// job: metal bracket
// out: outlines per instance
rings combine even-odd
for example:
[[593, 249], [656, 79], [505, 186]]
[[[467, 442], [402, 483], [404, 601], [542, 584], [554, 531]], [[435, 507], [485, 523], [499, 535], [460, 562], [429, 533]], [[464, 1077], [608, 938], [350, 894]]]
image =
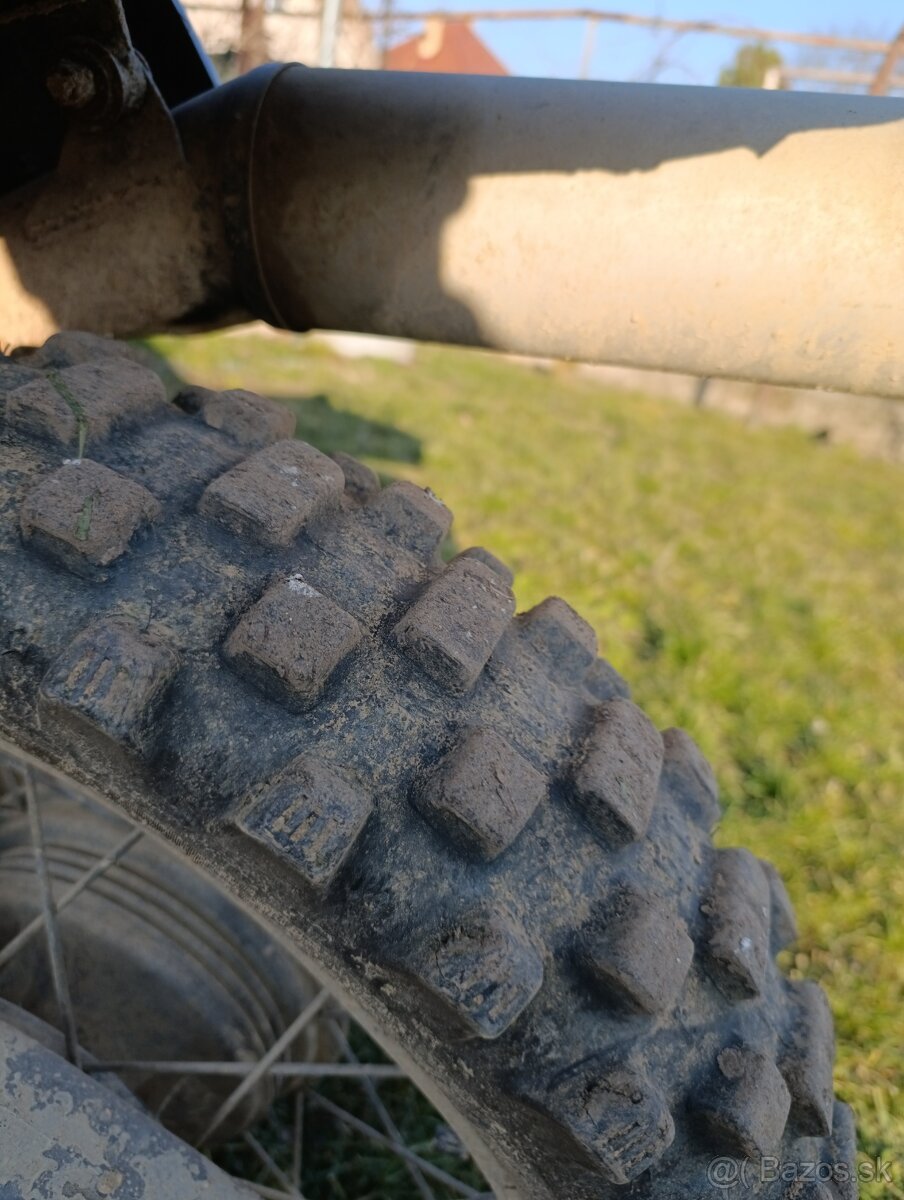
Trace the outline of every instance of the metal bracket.
[[[134, 6], [138, 45], [133, 40], [122, 0], [49, 0], [27, 4], [0, 0], [0, 132], [6, 149], [0, 168], [0, 193], [7, 192], [55, 169], [64, 155], [78, 165], [91, 136], [108, 137], [121, 145], [124, 136], [117, 131], [125, 123], [132, 137], [138, 130], [127, 122], [135, 113], [147, 113], [146, 100], [163, 112], [216, 82], [211, 67], [189, 35], [180, 7], [172, 0]], [[154, 62], [161, 67], [161, 89], [153, 84]], [[121, 153], [115, 148], [107, 158]]]
[[[11, 190], [0, 205], [0, 291], [7, 305], [8, 338], [27, 345], [43, 340], [54, 329], [79, 323], [100, 332], [135, 331], [159, 324], [159, 312], [178, 314], [197, 307], [205, 295], [201, 274], [205, 240], [196, 187], [187, 168], [177, 127], [144, 62], [131, 43], [119, 0], [89, 0], [77, 5], [64, 0], [58, 8], [22, 24], [24, 46], [42, 20], [59, 19], [42, 54], [54, 67], [43, 77], [65, 116], [57, 132], [55, 160], [26, 185]], [[0, 22], [0, 39], [7, 30]]]
[[73, 225], [94, 225], [102, 219], [102, 214], [114, 207], [119, 210], [149, 203], [149, 194], [162, 187], [168, 192], [172, 190], [174, 176], [186, 171], [178, 132], [167, 107], [150, 79], [145, 75], [141, 104], [128, 107], [110, 126], [78, 121], [72, 123], [64, 140], [56, 173], [48, 178], [30, 209], [26, 224], [27, 236], [38, 241], [49, 233]]
[[46, 15], [33, 16], [35, 22], [59, 22], [49, 26], [48, 57], [54, 61], [44, 80], [49, 94], [68, 118], [55, 172], [47, 177], [30, 208], [25, 225], [26, 236], [38, 243], [68, 227], [97, 226], [110, 207], [140, 209], [165, 178], [167, 190], [172, 187], [172, 174], [185, 169], [181, 146], [175, 124], [142, 59], [133, 47], [120, 0], [84, 0], [76, 5], [66, 0]]

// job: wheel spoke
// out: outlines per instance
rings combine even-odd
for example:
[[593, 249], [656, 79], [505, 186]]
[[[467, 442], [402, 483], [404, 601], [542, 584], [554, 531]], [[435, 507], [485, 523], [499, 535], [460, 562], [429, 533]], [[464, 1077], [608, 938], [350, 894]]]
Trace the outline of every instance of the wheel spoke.
[[244, 1180], [236, 1180], [266, 1200], [293, 1200], [292, 1194], [263, 1185], [255, 1182]]
[[302, 1011], [296, 1019], [223, 1103], [218, 1110], [199, 1140], [201, 1144], [207, 1142], [216, 1130], [242, 1100], [254, 1087], [323, 1007], [330, 998], [329, 992], [323, 989]]
[[265, 1148], [251, 1132], [246, 1132], [243, 1136], [243, 1140], [252, 1150], [281, 1186], [286, 1189], [284, 1195], [294, 1200], [304, 1200], [301, 1191], [295, 1188], [289, 1178], [274, 1160]]
[[21, 799], [24, 795], [24, 785], [20, 769], [7, 760], [7, 764], [0, 765], [0, 791], [7, 800]]
[[0, 809], [12, 811], [21, 812], [23, 808], [23, 803], [25, 799], [25, 789], [23, 783], [18, 783], [14, 786], [8, 786], [0, 781], [0, 793], [2, 793], [2, 802], [0, 802]]
[[485, 1193], [481, 1193], [415, 1153], [402, 1144], [395, 1143], [388, 1137], [317, 1093], [309, 1096], [309, 1103], [327, 1112], [339, 1121], [369, 1139], [392, 1150], [397, 1156], [416, 1165], [423, 1173], [443, 1184], [449, 1189], [470, 1200], [483, 1200]]
[[[366, 1076], [361, 1079], [363, 1089], [385, 1132], [396, 1146], [406, 1146], [398, 1128], [380, 1097], [371, 1078]], [[359, 1061], [339, 1024], [334, 1020], [329, 1020], [328, 1027], [343, 1056], [351, 1062], [358, 1065]], [[417, 1165], [406, 1159], [405, 1164], [417, 1188], [424, 1200], [436, 1200], [435, 1195]]]
[[23, 812], [26, 796], [24, 779], [21, 769], [14, 765], [0, 765], [0, 811]]
[[[55, 910], [58, 915], [81, 894], [118, 862], [143, 836], [143, 830], [134, 827], [127, 837], [123, 840], [79, 878], [60, 898], [55, 905]], [[42, 911], [11, 939], [0, 951], [0, 968], [6, 965], [40, 930], [45, 924], [46, 914]]]
[[[163, 1075], [206, 1076], [234, 1077], [243, 1080], [243, 1087], [253, 1075], [255, 1083], [261, 1077], [260, 1064], [234, 1061], [124, 1060], [87, 1063], [83, 1069], [91, 1074], [133, 1071]], [[293, 1079], [324, 1079], [337, 1077], [361, 1080], [397, 1080], [406, 1078], [405, 1073], [393, 1064], [353, 1064], [290, 1062], [276, 1062], [266, 1068], [264, 1073], [272, 1078]]]
[[301, 1188], [303, 1155], [303, 1141], [305, 1106], [305, 1094], [303, 1090], [299, 1090], [295, 1096], [293, 1118], [292, 1182], [297, 1189]]
[[77, 1036], [76, 1024], [65, 966], [54, 898], [45, 853], [42, 827], [32, 767], [26, 767], [24, 771], [26, 798], [36, 871], [41, 895], [43, 915], [53, 986], [65, 1037], [67, 1056], [76, 1067], [82, 1067], [82, 1058]]
[[181, 1092], [188, 1081], [188, 1076], [182, 1074], [166, 1092], [160, 1102], [157, 1106], [154, 1114], [155, 1119], [162, 1122], [163, 1116], [171, 1104]]

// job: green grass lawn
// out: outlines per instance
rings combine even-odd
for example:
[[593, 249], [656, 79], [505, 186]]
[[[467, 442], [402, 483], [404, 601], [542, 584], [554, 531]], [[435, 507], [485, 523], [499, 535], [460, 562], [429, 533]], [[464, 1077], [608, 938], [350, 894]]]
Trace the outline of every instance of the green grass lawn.
[[613, 393], [563, 367], [544, 372], [478, 353], [424, 347], [410, 368], [373, 360], [345, 361], [304, 338], [233, 334], [154, 342], [179, 376], [214, 387], [245, 387], [284, 398], [298, 414], [298, 435], [329, 451], [341, 449], [361, 457], [387, 477], [404, 477], [432, 487], [456, 514], [456, 545], [485, 544], [514, 567], [519, 608], [527, 608], [551, 593], [563, 595], [596, 626], [604, 654], [631, 682], [637, 700], [661, 726], [681, 724], [698, 740], [719, 776], [725, 813], [717, 841], [747, 846], [779, 867], [797, 908], [801, 937], [786, 961], [792, 974], [818, 979], [831, 999], [838, 1035], [837, 1091], [857, 1112], [863, 1153], [894, 1161], [895, 1184], [865, 1186], [866, 1198], [904, 1197], [904, 512], [904, 471], [787, 431], [751, 430], [729, 418], [636, 394]]

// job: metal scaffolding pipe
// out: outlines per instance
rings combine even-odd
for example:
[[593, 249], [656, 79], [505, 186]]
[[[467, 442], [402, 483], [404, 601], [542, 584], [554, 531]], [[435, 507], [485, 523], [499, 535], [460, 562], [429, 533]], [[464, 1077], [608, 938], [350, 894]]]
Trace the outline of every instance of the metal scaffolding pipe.
[[[325, 327], [491, 347], [510, 351], [896, 396], [904, 395], [901, 331], [904, 327], [904, 100], [673, 86], [308, 70], [297, 66], [270, 73], [257, 99], [246, 176], [229, 169], [224, 203], [249, 226], [237, 259], [245, 300], [257, 314], [290, 328]], [[185, 120], [201, 136], [206, 99]], [[216, 102], [228, 108], [228, 84]]]

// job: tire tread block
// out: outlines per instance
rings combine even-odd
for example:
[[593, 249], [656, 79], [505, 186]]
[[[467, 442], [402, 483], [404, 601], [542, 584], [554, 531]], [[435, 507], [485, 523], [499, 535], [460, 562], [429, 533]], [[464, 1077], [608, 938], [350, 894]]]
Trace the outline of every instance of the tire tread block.
[[494, 912], [482, 907], [468, 913], [419, 942], [411, 951], [408, 967], [430, 994], [441, 1002], [443, 1009], [452, 1014], [468, 1036], [492, 1040], [504, 1033], [530, 1004], [542, 986], [544, 971], [542, 959], [515, 920], [504, 913]]
[[407, 481], [394, 481], [373, 496], [363, 510], [365, 520], [385, 538], [427, 561], [433, 557], [448, 534], [452, 521], [452, 513], [430, 490], [421, 488]]
[[338, 465], [321, 452], [301, 441], [283, 440], [259, 450], [211, 482], [202, 496], [200, 510], [239, 537], [275, 547], [287, 546], [301, 533], [306, 524], [339, 502], [344, 486], [344, 477]]
[[747, 849], [719, 849], [715, 853], [709, 893], [700, 908], [707, 918], [706, 945], [709, 966], [717, 983], [729, 999], [736, 999], [757, 995], [762, 991], [770, 956], [770, 921], [771, 899], [768, 882], [759, 862]]
[[518, 625], [523, 638], [539, 656], [551, 676], [574, 682], [583, 677], [597, 659], [597, 637], [592, 627], [563, 600], [557, 597], [549, 597], [518, 618]]
[[859, 1190], [857, 1137], [853, 1112], [847, 1104], [835, 1100], [833, 1111], [831, 1138], [823, 1151], [823, 1161], [832, 1168], [832, 1179], [836, 1200], [858, 1200]]
[[507, 586], [511, 587], [514, 580], [514, 573], [506, 564], [490, 551], [481, 546], [474, 546], [461, 551], [453, 561], [473, 559], [482, 563], [496, 573]]
[[249, 449], [259, 448], [277, 441], [292, 438], [297, 420], [288, 405], [241, 389], [218, 391], [195, 386], [183, 390], [176, 396], [175, 403], [185, 411], [197, 417], [208, 427], [221, 431], [240, 445]]
[[596, 701], [605, 702], [616, 699], [630, 700], [631, 696], [630, 688], [627, 683], [614, 667], [604, 658], [597, 658], [584, 675], [583, 683], [585, 688]]
[[591, 975], [604, 992], [611, 993], [633, 1010], [650, 1015], [667, 1011], [679, 996], [693, 959], [694, 946], [683, 920], [661, 902], [634, 891], [628, 891], [618, 898], [615, 908], [585, 934], [582, 940], [581, 956]]
[[566, 1072], [541, 1105], [567, 1138], [566, 1144], [579, 1163], [598, 1169], [611, 1184], [623, 1186], [638, 1178], [662, 1157], [675, 1137], [675, 1125], [666, 1100], [643, 1067], [601, 1056], [584, 1062]]
[[433, 581], [396, 626], [396, 640], [404, 652], [439, 685], [454, 693], [465, 693], [472, 689], [500, 640], [514, 612], [514, 598], [511, 591], [490, 568], [475, 560], [458, 559]]
[[708, 832], [712, 829], [721, 817], [718, 787], [714, 773], [694, 740], [683, 729], [671, 728], [665, 730], [662, 735], [665, 755], [663, 766], [663, 782], [680, 807]]
[[114, 356], [90, 360], [59, 369], [49, 369], [41, 376], [12, 391], [7, 397], [7, 419], [11, 427], [21, 433], [46, 438], [76, 455], [81, 440], [88, 448], [98, 439], [105, 439], [113, 428], [123, 423], [153, 416], [167, 411], [166, 394], [162, 382], [154, 372], [126, 357]]
[[796, 918], [790, 898], [783, 882], [775, 867], [770, 863], [761, 859], [760, 864], [768, 880], [771, 898], [771, 925], [772, 953], [775, 954], [791, 945], [797, 940], [798, 934]]
[[720, 1051], [708, 1087], [696, 1107], [710, 1138], [734, 1156], [758, 1160], [774, 1155], [780, 1147], [791, 1106], [791, 1096], [779, 1069], [770, 1058], [746, 1046], [730, 1046]]
[[833, 1066], [835, 1050], [832, 1016], [825, 993], [814, 981], [802, 981], [788, 985], [793, 1001], [793, 1019], [784, 1037], [778, 1063], [792, 1096], [792, 1118], [800, 1133], [809, 1136], [827, 1137], [832, 1131], [833, 1107]]
[[598, 706], [573, 777], [573, 790], [576, 801], [589, 823], [611, 844], [619, 846], [635, 841], [645, 833], [656, 801], [663, 754], [662, 740], [654, 725], [640, 709], [628, 700], [616, 699]]
[[373, 810], [373, 800], [341, 770], [311, 755], [302, 755], [297, 758], [256, 796], [237, 819], [237, 825], [245, 834], [260, 842], [291, 865], [313, 889], [323, 890], [329, 887], [351, 855]]
[[28, 354], [24, 361], [27, 366], [43, 369], [59, 369], [104, 359], [130, 359], [139, 363], [141, 352], [126, 343], [87, 332], [64, 330], [50, 336], [43, 346]]
[[230, 664], [263, 692], [299, 710], [309, 709], [320, 699], [332, 674], [362, 641], [364, 630], [354, 618], [308, 583], [299, 573], [271, 585], [257, 603], [244, 614], [226, 639], [223, 652]]
[[144, 487], [89, 459], [69, 462], [46, 477], [27, 495], [20, 513], [20, 524], [24, 538], [35, 543], [64, 565], [81, 574], [89, 567], [106, 567], [125, 553], [131, 540], [141, 527], [160, 516], [160, 504]]
[[546, 793], [546, 781], [512, 745], [492, 730], [475, 728], [442, 761], [426, 783], [415, 789], [414, 800], [422, 814], [458, 845], [486, 861], [494, 860], [515, 842]]
[[380, 481], [375, 471], [349, 454], [339, 451], [330, 455], [343, 472], [345, 493], [353, 499], [357, 504], [365, 504], [380, 492]]
[[85, 629], [52, 664], [41, 685], [42, 699], [90, 723], [112, 740], [134, 749], [143, 749], [150, 737], [153, 718], [179, 665], [178, 657], [172, 649], [126, 622], [107, 620]]

